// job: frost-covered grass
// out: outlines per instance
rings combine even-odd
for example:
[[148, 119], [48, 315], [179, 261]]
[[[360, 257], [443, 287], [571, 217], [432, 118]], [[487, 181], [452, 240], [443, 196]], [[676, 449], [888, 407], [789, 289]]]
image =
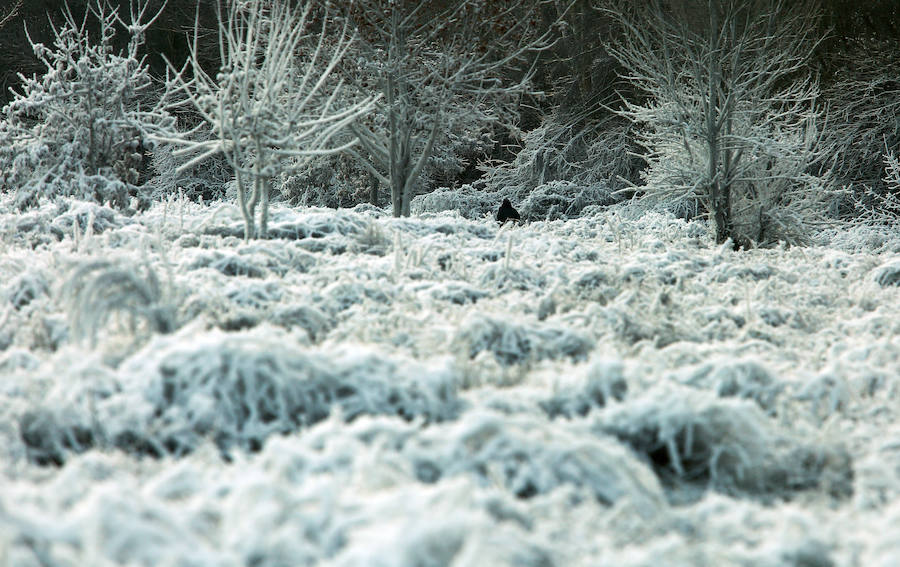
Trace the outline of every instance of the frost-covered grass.
[[103, 206], [63, 200], [21, 214], [6, 200], [0, 209], [0, 565], [512, 566], [665, 565], [896, 565], [900, 550], [900, 234], [859, 227], [822, 233], [816, 246], [740, 251], [714, 245], [708, 226], [618, 205], [577, 218], [502, 227], [449, 212], [394, 219], [369, 206], [343, 210], [272, 208], [269, 240], [242, 241], [243, 220], [232, 205], [168, 201], [130, 217]]

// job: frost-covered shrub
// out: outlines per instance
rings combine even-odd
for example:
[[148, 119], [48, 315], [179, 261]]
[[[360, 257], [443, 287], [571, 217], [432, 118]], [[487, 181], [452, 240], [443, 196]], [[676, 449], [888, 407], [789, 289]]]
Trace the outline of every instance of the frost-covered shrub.
[[82, 234], [99, 234], [112, 229], [120, 228], [131, 221], [106, 205], [100, 205], [96, 203], [69, 199], [58, 199], [56, 203], [56, 210], [55, 215], [50, 224], [50, 230], [61, 235], [73, 236], [76, 231]]
[[482, 352], [490, 352], [502, 365], [509, 366], [543, 360], [553, 360], [568, 358], [576, 361], [586, 359], [594, 345], [592, 339], [568, 329], [543, 323], [518, 323], [483, 315], [477, 315], [470, 318], [457, 332], [453, 340], [457, 350], [469, 358], [474, 358]]
[[[484, 180], [489, 192], [495, 192], [506, 187], [517, 187], [518, 196], [523, 198], [536, 188], [554, 181], [566, 181], [582, 187], [592, 187], [598, 185], [616, 191], [639, 180], [638, 174], [644, 164], [635, 156], [636, 148], [631, 125], [619, 118], [588, 124], [571, 124], [562, 116], [552, 116], [545, 119], [542, 125], [525, 134], [522, 147], [513, 161], [491, 169]], [[606, 198], [613, 198], [607, 192]]]
[[332, 208], [351, 207], [364, 202], [368, 202], [371, 194], [371, 181], [368, 173], [360, 167], [345, 154], [317, 157], [306, 163], [302, 163], [295, 169], [282, 172], [274, 181], [274, 186], [282, 198], [290, 204], [297, 206], [328, 207]]
[[[366, 203], [383, 205], [390, 201], [390, 195], [380, 180], [371, 175], [358, 161], [343, 153], [332, 156], [317, 157], [295, 170], [282, 173], [275, 181], [275, 186], [282, 198], [292, 205], [337, 208], [347, 208]], [[438, 186], [441, 193], [451, 194], [459, 190], [448, 188], [456, 185], [461, 177], [478, 177], [474, 166], [494, 144], [490, 132], [473, 120], [462, 125], [455, 119], [450, 129], [436, 141], [432, 154], [424, 166], [418, 183], [424, 193], [412, 199], [429, 200], [433, 187]], [[419, 210], [433, 212], [448, 209], [431, 206]], [[372, 203], [373, 190], [378, 203]], [[467, 207], [458, 207], [461, 212], [467, 212]]]
[[842, 48], [829, 54], [836, 73], [831, 81], [823, 81], [821, 97], [829, 107], [829, 126], [823, 133], [834, 150], [833, 173], [841, 185], [847, 188], [834, 210], [834, 215], [877, 224], [890, 223], [900, 217], [900, 203], [897, 191], [900, 187], [897, 167], [891, 164], [891, 154], [881, 156], [878, 150], [897, 148], [900, 143], [900, 100], [896, 95], [899, 83], [895, 70], [900, 62], [894, 39], [867, 37], [846, 37]]
[[426, 194], [417, 196], [412, 199], [410, 207], [413, 214], [418, 215], [425, 213], [436, 213], [444, 211], [456, 211], [465, 218], [472, 220], [478, 219], [494, 214], [502, 201], [507, 195], [501, 192], [489, 192], [470, 185], [464, 185], [458, 188], [442, 187]]
[[600, 182], [585, 186], [568, 181], [559, 180], [539, 185], [527, 194], [518, 209], [523, 218], [527, 220], [552, 220], [573, 218], [579, 216], [586, 207], [593, 205], [612, 205], [615, 201], [607, 184]]
[[151, 167], [154, 175], [151, 181], [153, 197], [156, 202], [170, 195], [179, 194], [192, 201], [201, 201], [206, 202], [221, 201], [226, 198], [226, 186], [233, 179], [233, 174], [223, 156], [217, 155], [183, 170], [179, 171], [179, 162], [173, 154], [174, 147], [171, 143], [158, 142], [148, 153]]
[[[154, 147], [150, 134], [170, 131], [174, 126], [174, 120], [160, 108], [147, 65], [137, 54], [144, 41], [144, 34], [154, 18], [142, 22], [146, 2], [140, 3], [130, 22], [125, 22], [110, 4], [98, 0], [88, 11], [98, 19], [99, 35], [95, 37], [66, 8], [64, 25], [55, 29], [53, 48], [31, 41], [31, 48], [46, 70], [42, 76], [27, 77], [20, 75], [21, 85], [2, 112], [0, 124], [0, 191], [15, 192], [19, 209], [35, 206], [40, 198], [67, 195], [101, 203], [107, 202], [120, 209], [129, 208], [132, 198], [137, 198], [140, 206], [147, 206], [149, 197], [142, 189], [148, 178], [145, 151]], [[114, 49], [119, 22], [128, 34], [127, 47], [119, 53]]]
[[453, 109], [454, 117], [450, 120], [449, 129], [435, 142], [433, 153], [424, 166], [420, 185], [427, 188], [442, 187], [451, 187], [474, 182], [482, 174], [477, 166], [495, 146], [495, 134], [493, 124], [472, 113], [468, 105], [464, 104], [461, 108]]
[[432, 192], [414, 198], [410, 209], [417, 214], [450, 210], [458, 211], [463, 217], [474, 220], [488, 216], [493, 217], [504, 198], [509, 198], [524, 220], [537, 221], [576, 218], [588, 207], [609, 205], [615, 202], [608, 185], [600, 181], [589, 185], [582, 185], [569, 181], [558, 180], [545, 183], [531, 189], [520, 186], [508, 186], [498, 190], [479, 189], [470, 185], [454, 188], [442, 187]]

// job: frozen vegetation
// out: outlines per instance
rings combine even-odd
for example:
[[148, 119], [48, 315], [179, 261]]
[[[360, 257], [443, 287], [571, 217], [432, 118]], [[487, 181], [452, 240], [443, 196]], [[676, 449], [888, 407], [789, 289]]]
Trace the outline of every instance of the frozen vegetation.
[[414, 201], [419, 216], [399, 219], [371, 206], [334, 210], [272, 205], [268, 239], [247, 241], [237, 205], [171, 199], [129, 216], [104, 206], [62, 197], [22, 213], [10, 195], [0, 205], [0, 565], [21, 566], [567, 566], [896, 566], [900, 550], [900, 234], [871, 227], [822, 231], [813, 246], [733, 251], [729, 243], [717, 247], [711, 225], [622, 205], [587, 210], [581, 218], [499, 227], [489, 217], [467, 218]]

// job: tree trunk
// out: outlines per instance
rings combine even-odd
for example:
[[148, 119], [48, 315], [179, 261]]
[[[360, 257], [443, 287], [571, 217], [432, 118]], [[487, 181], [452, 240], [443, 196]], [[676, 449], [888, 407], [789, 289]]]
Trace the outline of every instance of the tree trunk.
[[400, 217], [402, 214], [401, 196], [403, 191], [403, 181], [396, 175], [391, 174], [391, 191], [392, 213], [394, 217]]
[[248, 241], [255, 236], [255, 230], [253, 213], [249, 209], [246, 189], [242, 173], [238, 169], [236, 172], [237, 198], [238, 204], [243, 218], [245, 227], [244, 234], [244, 240]]
[[377, 207], [378, 205], [378, 194], [379, 182], [376, 176], [370, 172], [369, 175], [370, 184], [369, 199], [371, 204]]
[[721, 139], [721, 113], [728, 109], [718, 107], [723, 101], [721, 90], [722, 78], [721, 62], [722, 50], [719, 22], [718, 4], [717, 0], [709, 0], [708, 7], [710, 21], [709, 38], [710, 45], [709, 78], [709, 85], [707, 105], [707, 131], [708, 159], [709, 195], [716, 235], [716, 243], [721, 244], [731, 237], [730, 214], [730, 187], [727, 179], [723, 177], [720, 165]]
[[402, 196], [401, 211], [401, 215], [405, 217], [410, 216], [410, 206], [412, 194], [411, 190], [404, 191]]

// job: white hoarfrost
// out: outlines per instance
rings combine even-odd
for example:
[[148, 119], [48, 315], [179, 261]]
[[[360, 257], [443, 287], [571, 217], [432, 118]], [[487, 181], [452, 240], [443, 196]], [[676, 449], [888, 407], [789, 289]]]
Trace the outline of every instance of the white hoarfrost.
[[858, 227], [821, 233], [815, 246], [737, 252], [716, 245], [708, 225], [619, 205], [577, 218], [507, 226], [446, 212], [396, 219], [370, 206], [340, 211], [272, 206], [268, 239], [244, 241], [243, 217], [234, 205], [170, 200], [130, 217], [106, 207], [62, 198], [19, 214], [10, 195], [0, 207], [0, 565], [417, 566], [894, 565], [900, 552], [900, 292], [896, 233]]

